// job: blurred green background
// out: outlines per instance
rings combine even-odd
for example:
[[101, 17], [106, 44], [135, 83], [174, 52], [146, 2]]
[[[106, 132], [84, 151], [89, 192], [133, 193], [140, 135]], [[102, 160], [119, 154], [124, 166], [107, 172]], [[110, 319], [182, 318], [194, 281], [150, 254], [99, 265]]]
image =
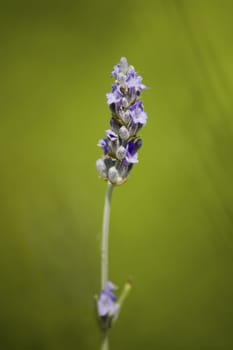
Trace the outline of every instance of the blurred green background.
[[149, 115], [148, 123], [142, 133], [144, 145], [139, 155], [140, 163], [136, 165], [127, 184], [114, 190], [113, 197], [110, 244], [110, 275], [115, 284], [122, 286], [129, 275], [133, 278], [133, 289], [111, 334], [110, 349], [203, 350], [229, 350], [233, 348], [233, 79], [233, 2], [212, 0], [98, 1], [21, 1], [1, 2], [0, 17], [0, 218], [0, 350], [47, 350], [100, 349], [100, 336], [95, 317], [93, 296], [100, 289], [100, 235], [103, 204], [106, 184], [98, 179], [94, 163], [101, 153], [96, 144], [108, 127], [110, 114], [104, 97], [113, 83], [108, 75], [121, 56], [126, 56], [144, 78], [145, 84], [151, 88], [142, 95], [145, 109]]

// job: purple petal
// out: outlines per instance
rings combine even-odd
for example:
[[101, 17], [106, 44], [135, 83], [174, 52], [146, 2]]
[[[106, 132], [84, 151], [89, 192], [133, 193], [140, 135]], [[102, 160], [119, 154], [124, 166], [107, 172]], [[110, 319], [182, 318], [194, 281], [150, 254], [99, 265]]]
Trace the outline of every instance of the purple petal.
[[112, 85], [112, 92], [106, 94], [107, 100], [108, 105], [110, 105], [114, 103], [118, 103], [121, 99], [123, 96], [123, 95], [120, 91], [118, 85], [114, 85], [116, 84]]
[[119, 306], [116, 302], [116, 297], [113, 293], [112, 291], [116, 289], [116, 287], [112, 282], [108, 281], [105, 289], [102, 290], [99, 298], [97, 302], [97, 307], [99, 316], [103, 317], [104, 316], [111, 316], [116, 317], [119, 311]]
[[148, 117], [147, 115], [148, 114], [143, 111], [143, 106], [141, 101], [138, 102], [137, 102], [132, 106], [130, 108], [130, 114], [134, 124], [138, 124], [139, 123], [143, 125], [145, 125]]
[[112, 141], [116, 141], [118, 139], [118, 135], [110, 129], [108, 129], [107, 131], [106, 129], [106, 134], [109, 140], [110, 139]]
[[138, 163], [137, 153], [137, 149], [136, 144], [132, 141], [128, 142], [128, 143], [126, 147], [126, 156], [125, 158], [128, 163]]
[[103, 138], [105, 139], [101, 139], [98, 143], [98, 146], [102, 148], [104, 154], [106, 155], [108, 153], [108, 149], [109, 141], [107, 138]]
[[133, 155], [132, 156], [129, 152], [127, 155], [126, 153], [126, 159], [128, 163], [132, 163], [133, 164], [138, 163], [138, 160], [137, 153]]
[[141, 91], [146, 89], [146, 86], [142, 84], [142, 77], [137, 75], [137, 73], [135, 72], [130, 72], [128, 75], [127, 80], [126, 80], [128, 88], [133, 88], [136, 90], [140, 89], [139, 90]]
[[115, 65], [113, 70], [111, 74], [111, 77], [113, 77], [117, 79], [117, 76], [119, 72], [119, 64], [117, 65]]
[[111, 281], [107, 281], [106, 288], [106, 290], [108, 290], [112, 291], [117, 289], [117, 286], [112, 283]]

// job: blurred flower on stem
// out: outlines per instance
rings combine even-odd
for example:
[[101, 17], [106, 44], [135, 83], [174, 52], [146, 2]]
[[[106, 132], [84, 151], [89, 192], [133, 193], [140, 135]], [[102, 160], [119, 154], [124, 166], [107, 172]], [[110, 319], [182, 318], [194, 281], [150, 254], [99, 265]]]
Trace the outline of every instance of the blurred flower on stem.
[[99, 297], [97, 301], [97, 311], [99, 316], [101, 320], [101, 326], [105, 329], [110, 327], [113, 320], [115, 320], [118, 315], [119, 311], [119, 304], [117, 303], [117, 299], [114, 293], [113, 293], [116, 288], [117, 288], [112, 282], [108, 281], [107, 280], [106, 287], [106, 288], [102, 290]]
[[111, 281], [107, 281], [106, 286], [106, 288], [102, 290], [100, 294], [97, 298], [97, 311], [98, 315], [100, 318], [101, 322], [101, 326], [104, 331], [107, 331], [111, 326], [112, 322], [116, 321], [117, 318], [122, 307], [124, 301], [128, 295], [131, 289], [132, 285], [131, 281], [129, 279], [125, 284], [121, 293], [118, 299], [114, 293], [114, 292], [117, 288]]

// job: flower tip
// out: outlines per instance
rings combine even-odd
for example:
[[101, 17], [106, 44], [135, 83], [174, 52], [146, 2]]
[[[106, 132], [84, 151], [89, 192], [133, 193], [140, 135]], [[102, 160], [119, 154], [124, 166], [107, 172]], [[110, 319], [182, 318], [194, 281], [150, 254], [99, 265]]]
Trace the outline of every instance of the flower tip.
[[126, 64], [127, 63], [128, 64], [127, 58], [123, 56], [122, 56], [120, 60], [120, 64]]
[[128, 62], [126, 58], [125, 57], [121, 57], [119, 66], [120, 72], [121, 72], [125, 74], [126, 74], [128, 69]]

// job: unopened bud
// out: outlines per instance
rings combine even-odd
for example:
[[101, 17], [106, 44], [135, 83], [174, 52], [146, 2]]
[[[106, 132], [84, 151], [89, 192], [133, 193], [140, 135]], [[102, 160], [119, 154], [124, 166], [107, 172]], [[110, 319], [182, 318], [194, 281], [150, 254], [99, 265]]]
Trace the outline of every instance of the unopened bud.
[[99, 174], [102, 178], [106, 178], [106, 173], [107, 171], [106, 166], [103, 160], [104, 159], [98, 159], [96, 162], [96, 167]]
[[128, 129], [124, 126], [122, 126], [119, 130], [119, 135], [121, 139], [126, 140], [129, 138], [129, 133]]
[[120, 72], [118, 75], [118, 82], [120, 85], [121, 86], [124, 88], [126, 87], [126, 75], [124, 73]]
[[128, 68], [128, 74], [131, 73], [135, 72], [135, 70], [134, 66], [130, 65]]
[[122, 99], [122, 103], [123, 107], [127, 108], [128, 106], [128, 101], [124, 96]]
[[116, 154], [116, 155], [119, 160], [123, 160], [124, 159], [126, 154], [126, 150], [125, 147], [121, 146], [117, 149]]
[[131, 118], [130, 117], [130, 113], [128, 109], [127, 111], [123, 112], [122, 115], [122, 120], [127, 124], [128, 124]]
[[116, 170], [115, 166], [113, 166], [109, 169], [108, 174], [108, 176], [109, 180], [113, 183], [117, 183], [118, 177], [119, 175], [117, 169]]
[[128, 67], [128, 63], [126, 58], [124, 57], [123, 56], [120, 60], [120, 67], [119, 67], [121, 72], [125, 74], [127, 73]]

